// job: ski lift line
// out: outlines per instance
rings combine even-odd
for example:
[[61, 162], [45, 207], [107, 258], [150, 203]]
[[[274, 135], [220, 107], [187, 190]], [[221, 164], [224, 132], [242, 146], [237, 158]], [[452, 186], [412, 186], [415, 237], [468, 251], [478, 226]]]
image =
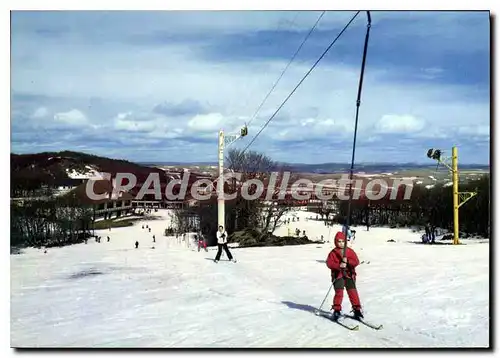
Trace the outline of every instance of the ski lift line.
[[[300, 11], [296, 11], [295, 14], [291, 20], [287, 19], [289, 18], [288, 13], [286, 17], [281, 17], [277, 25], [274, 29], [274, 31], [281, 31], [286, 29], [286, 24], [290, 24], [293, 26], [297, 25], [295, 21], [300, 13]], [[248, 99], [250, 96], [248, 95], [249, 91], [246, 91], [247, 95], [242, 96], [247, 99], [244, 101], [244, 107], [246, 108], [253, 107], [253, 105], [249, 104], [249, 100]], [[268, 45], [273, 45], [272, 40], [273, 39], [267, 39], [263, 44], [267, 46]], [[258, 84], [259, 82], [257, 77], [256, 76], [252, 83], [254, 84]], [[230, 107], [236, 99], [234, 98], [233, 97], [230, 101]]]
[[[298, 88], [314, 69], [323, 58], [338, 40], [351, 24], [361, 11], [357, 11], [326, 49], [318, 59], [312, 66], [295, 87], [292, 91], [285, 99], [283, 102], [268, 120], [260, 130], [253, 138], [250, 142], [238, 155], [243, 156], [250, 146], [254, 143], [257, 138], [281, 109]], [[218, 177], [212, 181], [212, 185], [209, 186], [205, 189], [212, 189], [215, 184], [218, 180]], [[234, 163], [231, 163], [227, 168], [227, 170], [232, 171], [234, 170]]]
[[337, 36], [330, 44], [318, 59], [304, 76], [292, 91], [285, 99], [282, 103], [274, 113], [267, 121], [259, 131], [245, 148], [242, 153], [244, 153], [253, 143], [257, 138], [286, 103], [288, 100], [295, 92], [298, 88], [314, 69], [323, 58], [347, 29], [361, 11], [357, 11], [356, 13], [344, 27]]
[[[364, 75], [369, 38], [370, 31], [371, 25], [371, 18], [370, 11], [366, 11], [367, 15], [367, 26], [364, 45], [360, 76], [359, 81], [357, 97], [356, 103], [355, 124], [353, 137], [353, 141], [351, 162], [349, 178], [350, 180], [350, 186], [352, 185], [355, 158], [355, 154], [357, 135], [359, 116], [359, 110], [361, 102], [361, 98]], [[348, 204], [346, 223], [346, 231], [349, 230], [350, 222], [351, 210], [353, 195], [352, 195], [351, 186], [350, 189]], [[347, 244], [345, 244], [343, 250], [342, 256], [345, 257], [346, 256]]]
[[262, 101], [257, 109], [251, 118], [247, 126], [251, 124], [252, 121], [256, 118], [263, 106], [278, 84], [300, 51], [309, 38], [312, 33], [315, 29], [323, 16], [325, 15], [326, 11], [323, 11], [319, 16], [315, 23], [310, 30], [285, 67], [276, 81]]

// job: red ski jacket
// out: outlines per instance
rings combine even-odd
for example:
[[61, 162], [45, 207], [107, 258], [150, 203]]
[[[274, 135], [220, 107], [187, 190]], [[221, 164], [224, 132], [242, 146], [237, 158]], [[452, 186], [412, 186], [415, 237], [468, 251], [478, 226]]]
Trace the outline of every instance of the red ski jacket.
[[[327, 267], [331, 270], [332, 277], [332, 281], [342, 277], [343, 275], [342, 269], [340, 268], [340, 264], [342, 259], [342, 255], [343, 249], [336, 246], [329, 254], [327, 258], [326, 263]], [[356, 276], [355, 268], [359, 265], [359, 259], [355, 251], [348, 247], [346, 250], [347, 267], [346, 265], [345, 274], [346, 278], [351, 278], [355, 280]]]

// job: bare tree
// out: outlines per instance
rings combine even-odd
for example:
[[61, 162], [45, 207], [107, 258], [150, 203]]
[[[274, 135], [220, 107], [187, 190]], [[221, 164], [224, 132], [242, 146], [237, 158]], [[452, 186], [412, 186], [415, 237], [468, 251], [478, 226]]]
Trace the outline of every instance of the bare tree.
[[[290, 196], [280, 192], [279, 189], [282, 185], [286, 168], [262, 153], [254, 151], [243, 152], [242, 150], [235, 149], [231, 149], [228, 153], [227, 161], [230, 168], [241, 175], [241, 182], [251, 179], [260, 179], [265, 185], [263, 193], [257, 200], [249, 201], [240, 197], [236, 204], [236, 209], [240, 215], [239, 223], [238, 227], [250, 227], [259, 228], [264, 233], [272, 234], [280, 225], [284, 224], [285, 214], [293, 208], [293, 201]], [[276, 182], [275, 187], [270, 187], [270, 178], [273, 171], [276, 176]], [[257, 187], [248, 188], [249, 194], [254, 194]], [[293, 182], [297, 178], [296, 175], [290, 175], [289, 182]]]
[[243, 173], [241, 175], [250, 174], [256, 174], [260, 175], [274, 171], [279, 167], [278, 163], [274, 161], [269, 157], [262, 153], [251, 151], [243, 152], [243, 150], [233, 148], [228, 151], [226, 160], [229, 168], [235, 172]]

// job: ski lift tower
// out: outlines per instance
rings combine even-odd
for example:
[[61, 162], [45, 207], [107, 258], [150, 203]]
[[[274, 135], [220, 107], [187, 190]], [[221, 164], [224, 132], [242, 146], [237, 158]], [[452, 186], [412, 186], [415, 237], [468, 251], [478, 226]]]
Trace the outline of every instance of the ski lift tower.
[[218, 226], [222, 226], [226, 229], [225, 222], [225, 211], [224, 188], [224, 150], [234, 142], [248, 134], [248, 129], [246, 125], [242, 128], [241, 128], [239, 133], [233, 134], [225, 135], [224, 130], [219, 130], [218, 151], [218, 180], [217, 184], [218, 206]]
[[[459, 208], [478, 193], [476, 192], [459, 192], [458, 157], [458, 150], [455, 145], [452, 149], [452, 158], [442, 156], [442, 151], [439, 149], [434, 150], [433, 148], [429, 149], [427, 153], [427, 157], [434, 160], [448, 168], [452, 175], [453, 193], [453, 207], [454, 229], [453, 245], [459, 244]], [[451, 158], [451, 167], [449, 163]]]

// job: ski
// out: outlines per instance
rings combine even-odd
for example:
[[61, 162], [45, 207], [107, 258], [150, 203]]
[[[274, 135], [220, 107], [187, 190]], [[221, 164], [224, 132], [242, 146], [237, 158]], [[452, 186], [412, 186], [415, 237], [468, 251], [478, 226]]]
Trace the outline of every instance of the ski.
[[338, 319], [334, 319], [330, 314], [319, 313], [319, 315], [330, 320], [331, 321], [347, 329], [352, 331], [356, 331], [359, 330], [359, 325], [351, 325], [345, 322], [342, 316]]
[[379, 330], [383, 328], [383, 325], [381, 324], [377, 324], [367, 321], [363, 318], [355, 318], [354, 316], [348, 315], [344, 315], [344, 317], [352, 319], [361, 323], [368, 327], [373, 329], [375, 330]]

